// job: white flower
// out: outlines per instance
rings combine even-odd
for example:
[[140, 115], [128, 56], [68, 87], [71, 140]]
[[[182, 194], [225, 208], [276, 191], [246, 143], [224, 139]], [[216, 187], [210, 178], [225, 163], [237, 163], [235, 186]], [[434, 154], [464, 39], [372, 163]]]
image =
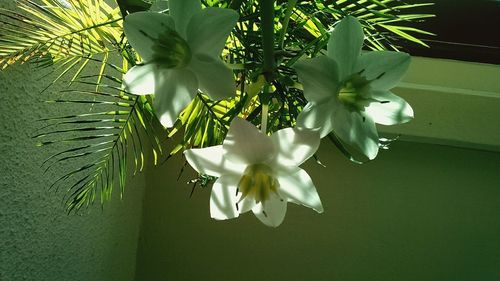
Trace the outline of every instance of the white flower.
[[199, 149], [185, 150], [186, 159], [194, 169], [200, 173], [218, 177], [213, 186], [210, 202], [210, 209], [211, 217], [220, 220], [234, 218], [250, 210], [266, 225], [274, 227], [280, 225], [285, 217], [287, 202], [291, 202], [311, 208], [319, 213], [323, 212], [323, 207], [314, 185], [308, 174], [298, 166], [313, 155], [319, 146], [320, 141], [319, 134], [315, 131], [292, 128], [281, 129], [271, 136], [265, 135], [249, 122], [236, 117], [232, 122], [225, 140], [222, 145]]
[[238, 13], [232, 9], [210, 8], [201, 9], [201, 4], [199, 0], [170, 0], [169, 5], [170, 15], [153, 12], [140, 12], [131, 14], [125, 18], [124, 31], [128, 40], [132, 46], [142, 57], [143, 63], [130, 69], [124, 77], [124, 84], [127, 90], [135, 95], [155, 94], [154, 109], [161, 123], [166, 127], [171, 127], [180, 113], [196, 95], [198, 88], [215, 100], [219, 100], [232, 96], [235, 92], [235, 83], [232, 72], [219, 58], [228, 36], [238, 20]]
[[378, 153], [379, 143], [378, 133], [375, 124], [391, 125], [410, 121], [413, 117], [413, 111], [409, 104], [389, 91], [400, 81], [408, 68], [410, 61], [410, 57], [407, 53], [383, 51], [361, 53], [364, 37], [362, 26], [354, 17], [348, 16], [341, 21], [332, 33], [328, 45], [328, 55], [298, 62], [294, 67], [304, 88], [304, 95], [309, 102], [299, 116], [297, 122], [297, 126], [309, 128], [320, 128], [321, 138], [333, 131], [341, 141], [361, 151], [370, 159], [374, 159]]

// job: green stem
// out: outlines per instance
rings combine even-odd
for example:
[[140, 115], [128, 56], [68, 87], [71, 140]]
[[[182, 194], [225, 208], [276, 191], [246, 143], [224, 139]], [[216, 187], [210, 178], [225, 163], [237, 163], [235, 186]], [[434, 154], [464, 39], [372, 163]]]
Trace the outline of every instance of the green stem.
[[267, 104], [262, 104], [261, 117], [261, 131], [263, 134], [267, 134], [267, 122], [269, 109], [269, 105]]
[[268, 82], [273, 82], [275, 75], [275, 62], [274, 49], [275, 45], [274, 36], [274, 15], [275, 17], [274, 4], [275, 0], [260, 0], [261, 9], [260, 10], [261, 20], [263, 56], [263, 72]]
[[262, 105], [262, 116], [261, 127], [261, 131], [263, 134], [267, 134], [267, 120], [269, 105], [265, 104], [267, 105]]
[[259, 97], [262, 108], [261, 114], [262, 118], [261, 125], [261, 130], [265, 135], [267, 132], [267, 116], [269, 112], [269, 101], [271, 98], [271, 94], [269, 91], [271, 82], [276, 78], [276, 61], [274, 55], [274, 0], [262, 0], [260, 3], [260, 14], [262, 34], [262, 48], [264, 53], [263, 56], [264, 60], [262, 64], [262, 73], [266, 78], [266, 82], [264, 89]]
[[262, 74], [266, 77], [266, 82], [263, 90], [260, 96], [260, 102], [262, 106], [261, 117], [261, 130], [265, 135], [267, 132], [267, 122], [270, 97], [270, 83], [275, 80], [276, 76], [275, 48], [274, 27], [274, 18], [275, 14], [274, 5], [275, 0], [263, 0], [259, 2], [261, 6], [260, 9], [262, 36], [263, 58], [263, 63]]
[[280, 35], [278, 42], [279, 42], [278, 47], [279, 50], [282, 50], [284, 46], [284, 43], [289, 23], [291, 16], [296, 5], [298, 1], [299, 0], [289, 0], [288, 2], [287, 9], [285, 13], [285, 16]]

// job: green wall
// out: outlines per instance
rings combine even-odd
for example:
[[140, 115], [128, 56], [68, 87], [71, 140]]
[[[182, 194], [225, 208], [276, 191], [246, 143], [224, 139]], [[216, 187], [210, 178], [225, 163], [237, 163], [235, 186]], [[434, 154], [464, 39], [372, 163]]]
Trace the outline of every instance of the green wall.
[[272, 280], [276, 281], [311, 280], [413, 281], [436, 280], [492, 281], [500, 279], [500, 154], [434, 145], [399, 142], [395, 143], [389, 152], [383, 152], [374, 162], [361, 166], [349, 163], [329, 142], [323, 141], [318, 155], [327, 168], [323, 168], [311, 161], [304, 165], [317, 185], [326, 213], [319, 215], [306, 208], [290, 204], [285, 222], [277, 229], [266, 228], [250, 213], [236, 220], [219, 222], [209, 219], [209, 189], [195, 191], [193, 198], [189, 200], [190, 187], [185, 183], [193, 177], [188, 166], [183, 177], [176, 182], [182, 159], [177, 158], [146, 175], [147, 187], [137, 261], [136, 281], [165, 280]]
[[[58, 146], [39, 148], [35, 146], [37, 141], [31, 138], [44, 123], [36, 120], [69, 112], [81, 112], [81, 108], [47, 104], [42, 102], [56, 95], [51, 93], [39, 94], [50, 80], [38, 80], [44, 73], [33, 69], [27, 64], [0, 71], [0, 277], [1, 281], [22, 281], [26, 280], [49, 281], [134, 281], [136, 252], [142, 208], [144, 180], [141, 176], [130, 180], [123, 202], [116, 195], [112, 203], [105, 205], [103, 212], [98, 204], [79, 215], [66, 215], [62, 201], [65, 194], [64, 187], [58, 192], [47, 190], [57, 175], [54, 170], [44, 175], [40, 166], [44, 159], [53, 153], [60, 151]], [[54, 91], [63, 85], [55, 85]]]

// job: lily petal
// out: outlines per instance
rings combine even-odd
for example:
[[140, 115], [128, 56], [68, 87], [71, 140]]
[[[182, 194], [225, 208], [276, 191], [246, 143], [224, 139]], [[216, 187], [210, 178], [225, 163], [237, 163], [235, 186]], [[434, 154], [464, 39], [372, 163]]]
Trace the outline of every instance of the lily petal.
[[293, 67], [297, 72], [300, 81], [303, 85], [304, 89], [304, 95], [309, 102], [319, 102], [327, 98], [334, 97], [339, 87], [339, 76], [337, 63], [332, 59], [325, 56], [319, 56], [312, 59], [302, 60], [296, 63]]
[[236, 206], [237, 198], [236, 194], [237, 192], [237, 186], [239, 178], [234, 175], [223, 175], [213, 184], [210, 200], [210, 211], [211, 217], [217, 220], [224, 220], [234, 218], [240, 216]]
[[286, 214], [287, 206], [287, 201], [280, 197], [276, 194], [272, 193], [269, 199], [260, 203], [255, 206], [252, 210], [256, 217], [263, 223], [268, 226], [272, 227], [276, 227], [280, 225], [283, 221]]
[[310, 177], [307, 172], [300, 168], [295, 169], [297, 170], [291, 171], [278, 175], [278, 179], [280, 186], [280, 193], [285, 197], [291, 202], [308, 207], [314, 210], [319, 213], [323, 213], [323, 207], [320, 198], [314, 185]]
[[149, 10], [153, 12], [157, 12], [162, 13], [169, 10], [169, 5], [168, 0], [158, 0], [152, 4]]
[[379, 102], [372, 102], [369, 106], [365, 108], [366, 113], [373, 119], [376, 123], [384, 125], [391, 125], [404, 123], [408, 122], [413, 119], [414, 115], [412, 107], [403, 99], [394, 94], [389, 91], [380, 91], [372, 93], [372, 98], [376, 99]]
[[371, 160], [375, 158], [378, 152], [378, 133], [376, 129], [374, 121], [369, 116], [361, 115], [361, 113], [343, 108], [336, 110], [332, 119], [333, 129], [334, 133], [343, 141], [353, 146], [362, 152]]
[[411, 58], [408, 54], [400, 52], [382, 51], [378, 51], [376, 52], [370, 52], [363, 54], [360, 58], [356, 67], [356, 72], [362, 71], [361, 75], [370, 81], [370, 86], [376, 90], [388, 90], [396, 86], [396, 85], [402, 78], [406, 72], [410, 64]]
[[244, 171], [247, 166], [231, 162], [223, 157], [223, 149], [222, 145], [221, 145], [197, 149], [189, 149], [183, 152], [188, 162], [197, 172], [201, 174], [205, 174], [216, 177], [221, 177], [222, 175], [233, 174], [237, 174], [241, 175]]
[[169, 0], [169, 13], [172, 17], [175, 23], [175, 27], [177, 32], [185, 39], [187, 39], [186, 34], [188, 25], [193, 15], [201, 11], [202, 9], [200, 0]]
[[179, 114], [191, 101], [196, 95], [198, 87], [198, 82], [195, 75], [191, 71], [183, 69], [168, 69], [165, 76], [158, 77], [155, 93], [156, 93], [153, 103], [156, 114], [161, 123], [165, 127], [172, 127]]
[[334, 59], [338, 63], [340, 76], [339, 74], [340, 81], [345, 81], [350, 75], [354, 73], [354, 69], [359, 58], [364, 39], [364, 33], [361, 25], [357, 20], [357, 19], [351, 16], [347, 16], [339, 22], [333, 31], [329, 40], [327, 48], [329, 57]]
[[123, 81], [124, 86], [126, 91], [135, 95], [141, 95], [154, 94], [157, 86], [160, 81], [168, 74], [168, 69], [162, 68], [161, 65], [153, 63], [149, 63], [142, 65], [137, 65], [131, 68], [125, 75]]
[[236, 91], [236, 84], [234, 79], [232, 70], [227, 67], [220, 59], [211, 57], [204, 54], [198, 54], [192, 57], [189, 67], [197, 76], [199, 83], [199, 88], [205, 93], [209, 95], [212, 100], [219, 100], [228, 98], [234, 95]]
[[274, 146], [270, 138], [258, 130], [254, 125], [243, 119], [236, 117], [231, 123], [227, 136], [223, 143], [224, 153], [225, 158], [234, 162], [244, 164], [251, 164], [262, 163], [273, 158], [276, 153]]
[[252, 197], [246, 197], [238, 203], [238, 210], [240, 214], [246, 213], [247, 212], [253, 209], [257, 204], [254, 198]]
[[154, 46], [162, 34], [166, 34], [170, 30], [174, 30], [174, 20], [168, 15], [155, 12], [136, 12], [125, 17], [124, 24], [124, 32], [129, 42], [132, 46], [142, 57], [143, 61], [147, 62], [153, 59], [154, 55]]
[[276, 156], [273, 160], [275, 164], [270, 166], [277, 167], [282, 166], [293, 167], [297, 167], [312, 156], [317, 150], [320, 144], [320, 135], [318, 131], [314, 131], [310, 129], [298, 128], [285, 128], [274, 133], [271, 138], [278, 152]]
[[321, 138], [325, 137], [329, 133], [332, 131], [333, 127], [332, 128], [331, 117], [335, 108], [335, 104], [332, 99], [319, 103], [314, 103], [310, 102], [304, 107], [302, 111], [299, 115], [297, 119], [297, 127], [301, 128], [314, 129], [319, 129], [319, 133]]
[[204, 53], [214, 57], [219, 57], [226, 43], [227, 39], [238, 20], [239, 16], [237, 12], [231, 9], [227, 9], [208, 7], [193, 15], [187, 27], [187, 41], [193, 53]]

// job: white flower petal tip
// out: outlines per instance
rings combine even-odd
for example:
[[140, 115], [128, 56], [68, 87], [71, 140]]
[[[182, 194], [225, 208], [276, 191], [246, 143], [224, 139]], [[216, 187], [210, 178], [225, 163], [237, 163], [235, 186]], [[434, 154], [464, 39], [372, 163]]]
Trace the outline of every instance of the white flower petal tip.
[[352, 74], [360, 55], [363, 44], [364, 38], [363, 28], [356, 18], [348, 15], [337, 24], [332, 33], [327, 46], [328, 52], [328, 56], [338, 62], [340, 82], [344, 80]]
[[377, 51], [375, 52], [370, 52], [363, 54], [359, 59], [355, 71], [361, 73], [361, 76], [370, 82], [369, 84], [372, 89], [378, 91], [389, 90], [396, 86], [401, 80], [406, 73], [411, 62], [411, 56], [403, 52], [383, 51]]
[[219, 177], [223, 174], [224, 168], [223, 150], [221, 145], [206, 148], [194, 149], [189, 149], [184, 152], [185, 157], [188, 162], [198, 173], [203, 174]]
[[298, 168], [294, 171], [291, 171], [287, 173], [283, 173], [278, 176], [278, 180], [280, 184], [280, 191], [283, 197], [287, 198], [288, 201], [296, 204], [305, 206], [314, 210], [319, 213], [323, 213], [324, 209], [318, 193], [317, 192], [316, 188], [307, 172], [300, 168]]
[[133, 67], [124, 75], [123, 84], [126, 91], [132, 94], [137, 95], [142, 95], [153, 94], [155, 91], [155, 79], [158, 74], [159, 70], [157, 65], [153, 64], [149, 64], [145, 65], [137, 65]]
[[226, 43], [227, 38], [236, 24], [239, 18], [239, 14], [235, 11], [231, 9], [225, 9], [210, 7], [208, 7], [193, 15], [187, 28], [187, 40], [192, 47], [193, 53], [204, 53], [216, 58], [220, 55]]
[[267, 226], [272, 227], [277, 227], [283, 223], [286, 214], [287, 206], [287, 200], [282, 198], [275, 194], [274, 194], [266, 201], [256, 205], [252, 210], [254, 214], [261, 222]]
[[236, 206], [237, 202], [237, 177], [231, 176], [222, 176], [213, 184], [210, 200], [210, 213], [211, 217], [217, 220], [225, 220], [235, 218], [239, 216], [239, 213]]
[[403, 99], [387, 91], [388, 92], [380, 92], [373, 96], [380, 102], [373, 102], [367, 107], [365, 109], [368, 115], [370, 115], [376, 123], [384, 125], [392, 125], [406, 123], [414, 119], [414, 112], [411, 106]]
[[205, 148], [191, 149], [184, 151], [185, 157], [188, 162], [198, 173], [212, 176], [216, 177], [220, 177], [223, 175], [232, 175], [236, 174], [239, 175], [244, 172], [246, 167], [247, 166], [232, 162], [228, 160], [224, 157], [224, 151], [222, 145], [217, 145], [219, 146], [214, 146]]
[[336, 63], [338, 75], [330, 75], [328, 79], [324, 73], [332, 73], [334, 68], [328, 66], [327, 60], [317, 59], [297, 63], [295, 67], [300, 80], [304, 87], [304, 95], [309, 102], [297, 118], [297, 126], [311, 129], [320, 127], [320, 137], [325, 137], [332, 131], [346, 146], [347, 150], [354, 148], [356, 152], [360, 151], [371, 160], [375, 158], [378, 153], [378, 134], [374, 124], [391, 125], [409, 122], [414, 116], [413, 110], [407, 102], [388, 91], [398, 84], [409, 67], [411, 58], [408, 54], [397, 52], [383, 51], [369, 52], [361, 54], [364, 38], [362, 25], [353, 16], [347, 16], [339, 22], [333, 31], [328, 43], [327, 57]]
[[162, 94], [155, 95], [155, 99], [153, 101], [155, 112], [162, 125], [166, 128], [172, 127], [174, 124], [178, 116], [186, 107], [194, 97], [197, 91], [197, 80], [195, 75], [191, 71], [183, 69], [166, 69], [163, 73], [157, 80], [157, 84], [155, 84], [155, 91]]
[[275, 146], [278, 150], [275, 160], [280, 165], [290, 167], [296, 167], [300, 165], [309, 158], [312, 157], [319, 147], [320, 143], [320, 134], [318, 129], [308, 129], [297, 127], [293, 128], [285, 128], [274, 133], [271, 137]]
[[211, 217], [218, 220], [223, 220], [237, 217], [242, 214], [251, 210], [260, 221], [269, 227], [277, 227], [283, 222], [286, 212], [287, 202], [293, 202], [313, 209], [319, 212], [323, 211], [320, 199], [308, 174], [297, 166], [312, 156], [318, 148], [320, 140], [318, 132], [300, 128], [286, 128], [278, 131], [272, 136], [268, 136], [260, 132], [254, 125], [240, 118], [235, 118], [231, 123], [227, 136], [222, 145], [207, 148], [186, 150], [184, 154], [189, 164], [200, 173], [219, 177], [213, 187], [210, 202], [210, 209]]
[[379, 150], [379, 142], [369, 141], [361, 148], [362, 151], [369, 160], [374, 160], [378, 154]]

